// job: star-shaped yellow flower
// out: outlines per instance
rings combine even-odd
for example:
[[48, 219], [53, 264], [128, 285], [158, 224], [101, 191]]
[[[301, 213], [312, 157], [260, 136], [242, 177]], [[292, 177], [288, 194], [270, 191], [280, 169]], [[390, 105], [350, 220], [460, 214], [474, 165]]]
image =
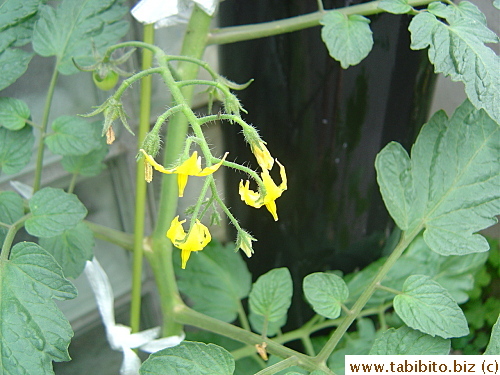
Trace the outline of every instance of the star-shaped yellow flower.
[[148, 155], [143, 149], [139, 150], [144, 154], [146, 160], [153, 168], [162, 173], [169, 174], [178, 174], [178, 183], [179, 197], [183, 197], [184, 190], [189, 176], [206, 176], [215, 172], [223, 163], [228, 153], [225, 154], [220, 162], [204, 169], [201, 168], [201, 157], [199, 157], [197, 151], [194, 151], [191, 157], [178, 166], [171, 169], [166, 169], [155, 161], [152, 156]]
[[264, 204], [271, 214], [276, 222], [278, 219], [277, 210], [275, 200], [280, 197], [283, 191], [287, 189], [287, 179], [284, 166], [276, 159], [277, 164], [280, 166], [280, 173], [282, 181], [279, 187], [275, 184], [270, 175], [268, 170], [265, 168], [261, 174], [262, 181], [266, 190], [264, 195], [260, 192], [255, 192], [249, 188], [250, 181], [248, 179], [244, 184], [242, 179], [240, 182], [239, 189], [240, 197], [246, 204], [256, 208], [261, 208]]
[[192, 251], [201, 251], [211, 240], [211, 235], [207, 227], [197, 220], [189, 233], [185, 232], [182, 225], [186, 220], [179, 221], [179, 216], [176, 216], [172, 221], [169, 229], [166, 234], [166, 235], [177, 248], [181, 249], [181, 266], [184, 270]]

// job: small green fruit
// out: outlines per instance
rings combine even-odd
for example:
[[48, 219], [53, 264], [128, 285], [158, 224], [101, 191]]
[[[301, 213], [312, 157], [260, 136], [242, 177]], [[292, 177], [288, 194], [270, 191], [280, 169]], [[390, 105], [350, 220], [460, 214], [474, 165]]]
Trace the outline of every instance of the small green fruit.
[[100, 89], [104, 91], [106, 91], [110, 90], [115, 87], [118, 81], [119, 77], [118, 73], [117, 73], [113, 71], [109, 71], [105, 77], [101, 78], [98, 72], [94, 71], [92, 75], [95, 85]]

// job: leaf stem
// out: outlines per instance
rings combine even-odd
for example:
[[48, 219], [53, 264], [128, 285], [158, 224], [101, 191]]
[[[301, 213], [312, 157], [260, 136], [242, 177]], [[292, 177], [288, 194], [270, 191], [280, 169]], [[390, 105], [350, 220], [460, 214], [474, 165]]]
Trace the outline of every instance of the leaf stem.
[[346, 316], [317, 356], [315, 358], [321, 362], [325, 362], [336, 347], [338, 343], [352, 323], [360, 314], [363, 308], [371, 297], [382, 280], [400, 257], [404, 251], [418, 234], [422, 228], [418, 227], [413, 232], [409, 233], [403, 232], [403, 233], [399, 242], [393, 251], [369, 285], [359, 297], [351, 309], [351, 314]]
[[[179, 305], [174, 311], [174, 317], [176, 321], [182, 324], [189, 325], [213, 332], [250, 345], [262, 344], [263, 340], [262, 336], [233, 325], [210, 317], [196, 311], [184, 305]], [[281, 345], [270, 339], [265, 338], [264, 342], [268, 345], [266, 348], [268, 352], [283, 358], [295, 357], [298, 362], [294, 363], [309, 371], [320, 370], [330, 375], [334, 373], [324, 364], [319, 362], [314, 358]]]
[[44, 149], [45, 149], [44, 144], [45, 136], [47, 131], [49, 115], [50, 113], [52, 100], [53, 98], [58, 76], [58, 61], [54, 67], [47, 94], [44, 107], [41, 126], [40, 127], [40, 135], [38, 143], [37, 153], [36, 160], [35, 172], [33, 184], [33, 193], [39, 190], [41, 185], [41, 179], [43, 167]]
[[[317, 26], [319, 26], [322, 18], [329, 11], [321, 10], [316, 11], [316, 12], [280, 20], [247, 25], [226, 27], [213, 30], [209, 36], [208, 40], [208, 44], [225, 44], [254, 39], [287, 33]], [[385, 11], [377, 7], [382, 1], [379, 0], [335, 9], [333, 9], [346, 15], [352, 15], [356, 14], [365, 16], [380, 13]], [[428, 4], [435, 0], [409, 0], [407, 4], [413, 7]]]
[[[130, 325], [132, 332], [137, 332], [140, 330], [141, 292], [142, 285], [143, 249], [144, 227], [146, 207], [145, 206], [147, 189], [144, 174], [144, 169], [142, 163], [136, 163], [136, 186], [134, 216], [134, 233], [133, 256], [132, 282], [130, 316]], [[152, 84], [152, 75], [147, 75], [141, 78], [140, 101], [139, 126], [137, 140], [138, 149], [140, 148], [149, 129], [150, 125], [151, 100]], [[144, 71], [152, 68], [153, 56], [152, 50], [147, 49], [142, 49], [142, 57], [141, 70]], [[154, 44], [154, 29], [153, 24], [143, 26], [143, 39], [145, 43]]]
[[16, 234], [20, 228], [24, 225], [24, 223], [27, 219], [31, 217], [31, 213], [28, 213], [15, 222], [11, 225], [10, 225], [4, 240], [1, 251], [0, 256], [0, 264], [3, 262], [8, 260], [9, 258], [11, 247]]
[[298, 358], [294, 357], [290, 357], [286, 359], [285, 359], [258, 372], [254, 375], [270, 375], [275, 374], [280, 371], [281, 371], [298, 364]]

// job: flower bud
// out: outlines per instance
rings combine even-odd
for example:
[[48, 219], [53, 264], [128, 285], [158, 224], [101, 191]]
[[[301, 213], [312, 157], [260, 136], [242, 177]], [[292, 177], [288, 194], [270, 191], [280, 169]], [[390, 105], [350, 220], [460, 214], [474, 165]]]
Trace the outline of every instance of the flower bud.
[[238, 233], [236, 242], [236, 246], [240, 249], [250, 258], [254, 252], [252, 246], [252, 241], [258, 241], [247, 232], [243, 230], [239, 230]]

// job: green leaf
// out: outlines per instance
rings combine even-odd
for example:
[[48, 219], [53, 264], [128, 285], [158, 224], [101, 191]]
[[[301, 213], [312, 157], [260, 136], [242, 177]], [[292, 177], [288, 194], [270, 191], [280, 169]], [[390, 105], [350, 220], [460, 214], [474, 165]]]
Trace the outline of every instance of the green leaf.
[[53, 121], [51, 126], [54, 133], [49, 136], [44, 140], [51, 152], [60, 155], [85, 155], [100, 147], [102, 139], [101, 134], [101, 127], [99, 122], [89, 122], [79, 117], [73, 116], [62, 116]]
[[404, 326], [397, 329], [392, 328], [384, 332], [381, 337], [375, 340], [374, 344], [369, 354], [372, 355], [446, 355], [449, 353], [451, 344], [449, 340], [444, 339], [440, 337], [433, 337]]
[[52, 299], [64, 300], [76, 297], [77, 291], [71, 283], [64, 278], [61, 268], [53, 258], [42, 248], [36, 244], [28, 242], [22, 242], [13, 246], [9, 261], [0, 261], [0, 329], [0, 361], [2, 370], [9, 374], [53, 374], [52, 361], [69, 361], [68, 346], [73, 333], [69, 323]]
[[[484, 15], [471, 3], [462, 0], [459, 6], [453, 5], [442, 5], [429, 6], [430, 12], [422, 12], [414, 17], [409, 26], [411, 34], [411, 48], [417, 50], [429, 47], [428, 53], [430, 61], [434, 64], [436, 72], [449, 76], [454, 81], [462, 81], [465, 85], [465, 90], [469, 99], [477, 109], [483, 108], [496, 122], [500, 124], [500, 107], [496, 104], [500, 102], [500, 58], [484, 43], [498, 43], [498, 36], [486, 27]], [[445, 18], [447, 22], [443, 22], [436, 17], [436, 12], [439, 17]]]
[[198, 342], [192, 342], [184, 341], [180, 345], [173, 347], [164, 349], [150, 355], [140, 368], [140, 375], [162, 375], [166, 374], [173, 375], [189, 375], [193, 374], [200, 375], [232, 375], [235, 368], [235, 363], [231, 354], [221, 347], [213, 344], [206, 344]]
[[93, 255], [94, 239], [93, 233], [85, 223], [81, 222], [76, 227], [67, 230], [58, 236], [40, 239], [40, 245], [53, 256], [62, 268], [65, 276], [68, 277], [77, 278], [83, 271], [87, 260], [91, 260]]
[[369, 26], [370, 20], [360, 15], [351, 15], [347, 16], [337, 11], [331, 11], [326, 13], [321, 22], [323, 26], [321, 33], [322, 39], [328, 49], [330, 56], [341, 63], [342, 68], [346, 69], [351, 65], [356, 65], [364, 59], [372, 49], [373, 43], [372, 32]]
[[105, 138], [101, 137], [101, 146], [98, 148], [91, 151], [87, 154], [78, 156], [67, 155], [62, 157], [61, 164], [66, 171], [70, 173], [79, 174], [83, 176], [90, 177], [99, 175], [106, 166], [103, 162], [109, 150], [109, 148], [106, 143]]
[[28, 233], [34, 236], [43, 238], [56, 236], [61, 234], [67, 230], [75, 227], [87, 214], [87, 210], [74, 194], [69, 194], [60, 189], [47, 187], [36, 192], [30, 200], [29, 205], [31, 211], [32, 217], [26, 221], [25, 226]]
[[304, 294], [316, 313], [330, 319], [335, 319], [340, 316], [342, 303], [347, 300], [349, 293], [347, 286], [340, 276], [330, 273], [323, 273], [319, 272], [308, 275], [304, 278], [303, 285]]
[[0, 74], [0, 91], [9, 86], [13, 83], [26, 72], [29, 63], [34, 54], [20, 49], [15, 49], [9, 48], [4, 51], [0, 53], [0, 65], [2, 68], [2, 74]]
[[287, 268], [278, 268], [270, 271], [265, 274], [260, 276], [254, 284], [249, 296], [249, 302], [250, 310], [256, 314], [261, 315], [267, 318], [269, 322], [274, 322], [280, 320], [287, 312], [291, 304], [291, 300], [293, 292], [293, 287], [290, 273]]
[[186, 295], [193, 304], [194, 309], [210, 316], [226, 322], [231, 322], [236, 319], [240, 305], [240, 300], [248, 296], [251, 286], [251, 276], [244, 261], [239, 253], [235, 253], [233, 244], [225, 246], [213, 241], [203, 251], [192, 254], [187, 268], [183, 270], [179, 268], [180, 260], [180, 255], [174, 256], [176, 266], [176, 274], [179, 280], [178, 285], [181, 292]]
[[27, 105], [24, 101], [13, 98], [3, 97], [0, 100], [0, 125], [10, 130], [14, 130], [14, 131], [22, 129], [26, 125], [26, 120], [30, 118], [30, 111]]
[[[272, 337], [276, 335], [280, 332], [281, 327], [285, 325], [287, 321], [287, 315], [285, 314], [276, 321], [271, 322], [267, 322], [267, 326], [266, 335], [268, 337]], [[254, 332], [261, 334], [263, 333], [263, 329], [264, 325], [265, 317], [261, 315], [256, 314], [251, 311], [248, 318], [252, 328]]]
[[424, 275], [413, 275], [408, 278], [404, 284], [403, 289], [403, 294], [397, 295], [394, 299], [394, 309], [401, 319], [410, 327], [433, 336], [439, 336], [445, 338], [466, 336], [469, 332], [466, 319], [462, 311], [457, 304], [446, 290], [436, 282], [429, 277]]
[[500, 355], [500, 315], [499, 315], [497, 320], [494, 326], [493, 325], [489, 343], [484, 353], [486, 355]]
[[[23, 200], [17, 193], [9, 191], [0, 192], [0, 222], [4, 223], [9, 225], [14, 223], [18, 220], [24, 215]], [[3, 243], [5, 236], [7, 232], [7, 228], [0, 226], [0, 248]]]
[[5, 50], [8, 46], [22, 46], [29, 42], [31, 38], [32, 30], [39, 4], [43, 1], [39, 0], [27, 0], [23, 1], [13, 0], [5, 0], [0, 6], [0, 30], [2, 37], [0, 40], [0, 52]]
[[379, 2], [378, 8], [382, 9], [390, 13], [397, 14], [403, 14], [411, 12], [413, 8], [408, 4], [408, 0], [383, 0]]
[[0, 74], [0, 91], [15, 82], [18, 78], [24, 74], [33, 55], [33, 53], [9, 47], [18, 47], [27, 44], [31, 39], [33, 26], [36, 18], [38, 6], [42, 0], [28, 0], [24, 1], [12, 0], [7, 0], [0, 4], [0, 65], [2, 68], [2, 74]]
[[3, 173], [8, 174], [13, 174], [21, 171], [30, 161], [32, 154], [32, 150], [35, 139], [31, 127], [24, 127], [23, 129], [16, 131], [12, 131], [2, 127], [0, 127], [0, 168]]
[[73, 57], [81, 65], [87, 65], [93, 62], [89, 58], [92, 54], [92, 42], [100, 52], [118, 41], [128, 31], [128, 23], [122, 19], [128, 11], [128, 7], [122, 6], [118, 0], [64, 0], [55, 9], [47, 5], [41, 7], [40, 17], [35, 26], [33, 36], [33, 49], [42, 56], [57, 56], [57, 67], [60, 73], [68, 75], [79, 71], [72, 62]]
[[377, 179], [386, 207], [398, 226], [404, 231], [414, 231], [425, 227], [424, 240], [433, 251], [443, 255], [462, 255], [470, 253], [488, 251], [489, 245], [481, 235], [474, 233], [495, 223], [495, 217], [500, 211], [500, 170], [498, 166], [498, 148], [500, 133], [500, 127], [482, 110], [476, 110], [467, 99], [455, 112], [449, 121], [443, 111], [436, 113], [422, 129], [413, 147], [410, 159], [400, 144], [393, 142], [386, 146], [377, 156], [375, 164], [377, 172]]
[[493, 0], [493, 6], [498, 9], [500, 9], [500, 0]]

